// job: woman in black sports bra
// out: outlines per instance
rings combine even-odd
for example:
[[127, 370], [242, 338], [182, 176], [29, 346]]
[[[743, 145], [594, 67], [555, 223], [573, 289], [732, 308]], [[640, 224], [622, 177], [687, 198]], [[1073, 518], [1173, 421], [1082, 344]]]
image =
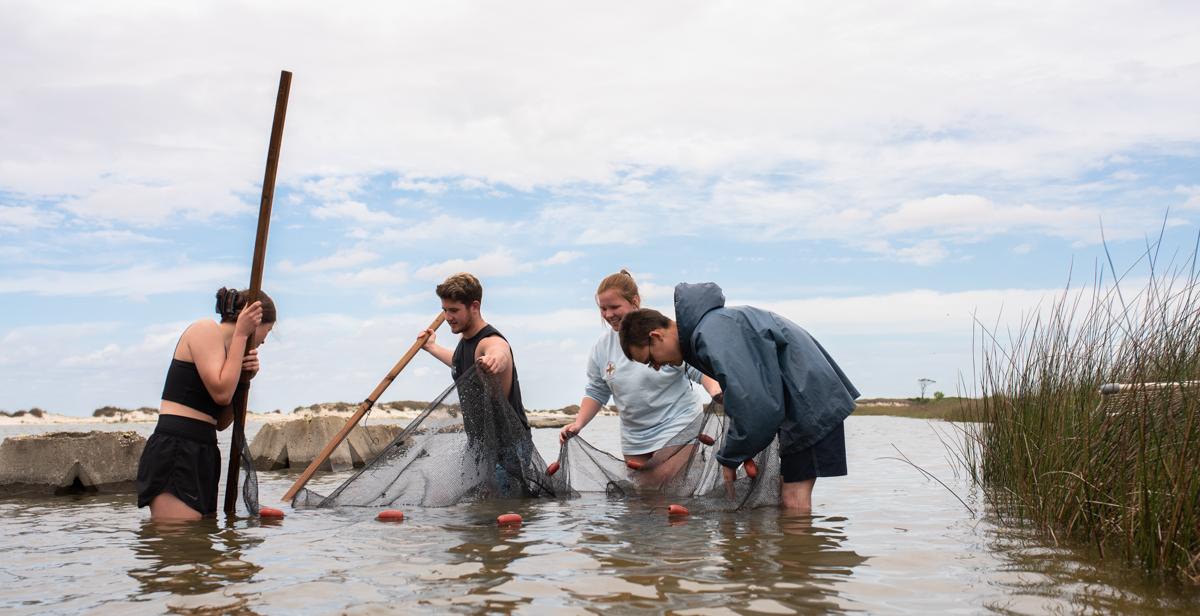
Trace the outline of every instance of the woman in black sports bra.
[[138, 507], [150, 506], [152, 519], [196, 520], [216, 512], [221, 460], [215, 432], [227, 428], [233, 420], [230, 404], [236, 389], [249, 383], [241, 380], [244, 371], [251, 379], [260, 369], [256, 350], [246, 351], [250, 336], [262, 345], [276, 321], [275, 305], [269, 296], [260, 292], [258, 300], [245, 307], [245, 293], [224, 288], [217, 292], [216, 310], [221, 316], [221, 323], [206, 319], [194, 322], [185, 330], [176, 346], [164, 386], [158, 422], [143, 451], [137, 475]]

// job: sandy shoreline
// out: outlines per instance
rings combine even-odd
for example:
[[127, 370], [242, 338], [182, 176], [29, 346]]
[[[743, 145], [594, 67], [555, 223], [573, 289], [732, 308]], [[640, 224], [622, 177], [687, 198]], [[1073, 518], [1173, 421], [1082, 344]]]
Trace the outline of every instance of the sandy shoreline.
[[[0, 426], [35, 425], [42, 426], [92, 424], [98, 425], [156, 423], [158, 416], [158, 412], [140, 411], [131, 411], [117, 415], [101, 417], [85, 417], [62, 415], [47, 412], [40, 417], [27, 414], [17, 417], [0, 416]], [[353, 410], [327, 409], [314, 410], [308, 408], [290, 413], [281, 413], [275, 412], [265, 413], [247, 412], [247, 422], [274, 423], [316, 417], [343, 417], [348, 418], [353, 414]], [[368, 414], [365, 419], [377, 421], [384, 420], [406, 423], [416, 417], [423, 409], [408, 408], [400, 409], [388, 409], [374, 408]], [[537, 419], [562, 421], [573, 417], [573, 415], [557, 411], [528, 411], [527, 415], [531, 421]]]

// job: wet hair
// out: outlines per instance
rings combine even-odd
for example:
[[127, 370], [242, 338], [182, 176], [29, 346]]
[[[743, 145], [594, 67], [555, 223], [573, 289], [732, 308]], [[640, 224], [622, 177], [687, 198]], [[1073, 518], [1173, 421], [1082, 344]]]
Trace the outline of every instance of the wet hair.
[[627, 313], [622, 320], [619, 335], [621, 347], [626, 357], [631, 359], [631, 348], [648, 345], [651, 331], [669, 327], [671, 320], [657, 310], [649, 309], [640, 309]]
[[440, 299], [448, 299], [469, 306], [473, 302], [481, 302], [483, 293], [482, 286], [478, 279], [471, 274], [463, 272], [452, 275], [436, 287], [436, 293]]
[[602, 293], [609, 290], [615, 290], [628, 302], [636, 306], [640, 305], [640, 297], [637, 285], [631, 273], [623, 268], [618, 272], [605, 277], [601, 282], [596, 291], [597, 296]]
[[[221, 317], [221, 323], [234, 322], [246, 304], [246, 300], [249, 296], [249, 290], [239, 290], [223, 287], [216, 292], [216, 311]], [[275, 303], [266, 292], [260, 290], [256, 299], [262, 303], [263, 312], [262, 317], [262, 323], [274, 323], [277, 319], [277, 313]]]

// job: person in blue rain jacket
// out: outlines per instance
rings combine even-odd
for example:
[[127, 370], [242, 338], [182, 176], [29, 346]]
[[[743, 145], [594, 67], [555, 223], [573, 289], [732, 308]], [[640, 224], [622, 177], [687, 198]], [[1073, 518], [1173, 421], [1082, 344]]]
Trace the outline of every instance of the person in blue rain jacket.
[[733, 483], [737, 468], [769, 446], [777, 434], [780, 440], [783, 507], [811, 512], [811, 496], [816, 478], [847, 475], [843, 420], [853, 412], [859, 393], [826, 350], [806, 330], [776, 313], [749, 306], [726, 307], [723, 291], [715, 283], [683, 284], [675, 286], [675, 322], [654, 309], [642, 309], [626, 314], [620, 329], [621, 347], [628, 358], [654, 368], [687, 363], [718, 382], [724, 394], [724, 410], [730, 421], [724, 445], [717, 455], [727, 483]]

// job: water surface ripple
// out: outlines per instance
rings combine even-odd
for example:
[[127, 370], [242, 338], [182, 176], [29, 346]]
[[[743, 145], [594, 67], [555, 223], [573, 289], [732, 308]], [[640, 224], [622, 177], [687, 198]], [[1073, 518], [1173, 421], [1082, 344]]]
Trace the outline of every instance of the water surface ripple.
[[[130, 494], [47, 498], [0, 498], [0, 609], [6, 613], [361, 614], [396, 613], [628, 614], [963, 613], [1125, 612], [1194, 613], [1200, 606], [1194, 591], [1144, 582], [1127, 570], [1092, 562], [1081, 552], [1050, 546], [1020, 530], [994, 525], [977, 495], [955, 468], [935, 431], [954, 439], [951, 425], [890, 417], [852, 417], [846, 425], [851, 476], [818, 482], [814, 516], [786, 515], [772, 508], [735, 513], [705, 512], [675, 521], [665, 515], [666, 500], [610, 500], [598, 494], [570, 501], [515, 501], [478, 503], [442, 509], [408, 508], [402, 524], [376, 522], [373, 509], [288, 511], [288, 518], [277, 524], [244, 518], [179, 525], [152, 524]], [[296, 477], [290, 473], [259, 473], [263, 502], [272, 505]], [[616, 418], [600, 417], [587, 429], [588, 438], [604, 448], [618, 446]], [[896, 457], [894, 445], [918, 465], [942, 479], [981, 514], [972, 515], [951, 493]], [[548, 460], [557, 456], [556, 430], [536, 430], [535, 441]], [[509, 511], [521, 513], [526, 522], [517, 530], [496, 528], [495, 515]], [[347, 476], [343, 473], [318, 476], [312, 484], [318, 491], [331, 489]], [[5, 426], [0, 437], [40, 429]], [[139, 424], [135, 429], [148, 434], [153, 426]]]

